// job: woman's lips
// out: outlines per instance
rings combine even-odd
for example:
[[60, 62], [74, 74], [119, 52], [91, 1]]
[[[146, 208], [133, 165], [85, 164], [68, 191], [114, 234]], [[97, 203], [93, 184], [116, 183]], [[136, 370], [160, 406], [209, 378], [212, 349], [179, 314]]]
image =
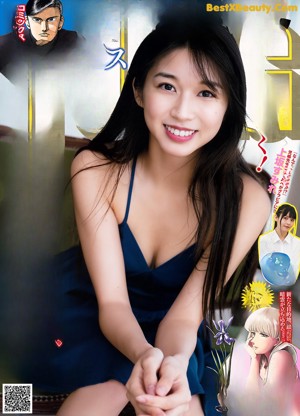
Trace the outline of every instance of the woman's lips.
[[185, 142], [191, 140], [194, 136], [197, 131], [197, 130], [188, 129], [181, 127], [167, 125], [165, 124], [164, 126], [168, 137], [174, 141], [179, 142]]

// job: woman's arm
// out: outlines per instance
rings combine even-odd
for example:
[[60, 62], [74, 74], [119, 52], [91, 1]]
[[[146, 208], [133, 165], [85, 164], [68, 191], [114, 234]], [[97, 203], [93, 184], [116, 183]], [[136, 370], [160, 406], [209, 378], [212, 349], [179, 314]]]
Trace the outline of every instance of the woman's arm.
[[[134, 363], [145, 351], [151, 347], [146, 340], [138, 323], [133, 315], [129, 301], [126, 283], [123, 257], [120, 240], [117, 220], [109, 202], [113, 180], [108, 181], [108, 174], [112, 174], [108, 166], [93, 167], [106, 162], [104, 158], [102, 160], [89, 151], [84, 151], [74, 158], [72, 165], [72, 185], [75, 213], [80, 240], [88, 270], [96, 293], [99, 307], [99, 321], [102, 332], [113, 345]], [[85, 170], [81, 170], [91, 166], [92, 168]]]
[[[200, 261], [197, 268], [193, 272], [163, 321], [161, 322], [156, 339], [156, 345], [161, 348], [165, 355], [169, 355], [180, 354], [188, 360], [194, 350], [196, 341], [196, 337], [199, 326], [203, 318], [202, 313], [202, 292], [205, 274], [206, 262]], [[241, 202], [240, 214], [234, 242], [227, 272], [227, 280], [231, 277], [258, 237], [270, 213], [270, 202], [266, 193], [255, 180], [246, 175], [242, 177], [244, 186]]]
[[[102, 332], [111, 343], [134, 363], [140, 362], [142, 360], [154, 362], [156, 367], [160, 367], [163, 357], [162, 352], [148, 343], [132, 311], [128, 295], [123, 257], [117, 220], [110, 203], [110, 198], [113, 192], [114, 177], [109, 167], [104, 165], [107, 161], [96, 156], [91, 151], [84, 151], [74, 158], [71, 171], [74, 205], [76, 220], [80, 239], [86, 263], [96, 294], [99, 310], [99, 321]], [[136, 402], [134, 397], [129, 397], [138, 415], [163, 416], [164, 414], [158, 407], [147, 412], [143, 412], [143, 405]], [[102, 167], [96, 166], [102, 163]], [[141, 393], [147, 393], [143, 389]]]
[[246, 390], [250, 392], [252, 394], [258, 395], [262, 386], [263, 386], [262, 380], [260, 376], [260, 367], [261, 355], [257, 355], [254, 350], [250, 345], [250, 341], [249, 337], [246, 342], [246, 349], [250, 356], [251, 361], [250, 364], [249, 373], [246, 382]]

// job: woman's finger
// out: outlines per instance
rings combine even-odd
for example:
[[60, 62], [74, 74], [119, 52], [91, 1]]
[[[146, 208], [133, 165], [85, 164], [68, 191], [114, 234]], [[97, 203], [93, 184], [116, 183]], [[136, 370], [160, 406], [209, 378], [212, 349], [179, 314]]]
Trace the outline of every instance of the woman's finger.
[[141, 361], [141, 365], [143, 370], [143, 377], [144, 387], [147, 394], [154, 395], [156, 394], [157, 376], [158, 371], [162, 363], [164, 357], [162, 351], [157, 348], [153, 348]]
[[180, 372], [177, 363], [169, 357], [164, 360], [161, 366], [159, 374], [159, 379], [156, 388], [155, 393], [160, 396], [165, 396], [169, 394], [175, 383], [179, 381], [181, 377], [186, 377], [185, 373]]
[[177, 407], [184, 406], [188, 405], [191, 399], [191, 393], [185, 389], [176, 393], [165, 396], [161, 396], [143, 395], [136, 397], [136, 401], [141, 404], [154, 407], [159, 408], [165, 411], [177, 408]]
[[133, 368], [131, 375], [126, 385], [128, 399], [132, 404], [135, 410], [137, 416], [144, 416], [142, 415], [150, 416], [165, 416], [165, 413], [158, 407], [151, 407], [142, 401], [138, 402], [135, 397], [150, 394], [155, 395], [155, 390], [157, 382], [157, 374], [163, 359], [163, 353], [157, 348], [149, 348], [140, 358]]
[[144, 388], [143, 371], [141, 367], [139, 366], [135, 366], [132, 371], [131, 375], [126, 384], [127, 394], [128, 400], [129, 398], [130, 401], [132, 396], [136, 396], [141, 394], [145, 394], [146, 392]]
[[149, 406], [146, 404], [142, 402], [138, 402], [135, 397], [132, 397], [128, 396], [129, 399], [135, 410], [135, 414], [138, 416], [165, 416], [165, 412], [161, 409], [159, 407], [155, 407]]
[[156, 394], [160, 396], [165, 396], [171, 393], [184, 394], [185, 391], [186, 397], [182, 396], [185, 403], [188, 397], [190, 400], [190, 392], [186, 372], [186, 368], [179, 359], [172, 356], [170, 356], [165, 358], [161, 366], [159, 373], [159, 379], [156, 388]]

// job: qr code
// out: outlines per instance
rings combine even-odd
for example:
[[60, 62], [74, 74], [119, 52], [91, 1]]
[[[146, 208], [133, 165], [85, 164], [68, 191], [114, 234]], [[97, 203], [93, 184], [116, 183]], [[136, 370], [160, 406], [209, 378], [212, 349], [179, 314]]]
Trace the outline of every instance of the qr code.
[[32, 414], [32, 384], [3, 384], [2, 395], [3, 393], [2, 414]]

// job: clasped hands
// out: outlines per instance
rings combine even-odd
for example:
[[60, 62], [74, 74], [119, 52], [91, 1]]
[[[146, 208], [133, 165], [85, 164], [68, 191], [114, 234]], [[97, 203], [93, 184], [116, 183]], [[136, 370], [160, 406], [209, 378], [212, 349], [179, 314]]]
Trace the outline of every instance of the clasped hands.
[[127, 396], [134, 408], [137, 416], [179, 416], [184, 415], [189, 408], [189, 403], [191, 399], [191, 395], [186, 374], [187, 366], [183, 359], [179, 356], [169, 356], [165, 357], [160, 349], [151, 347], [139, 358], [134, 367], [131, 375], [126, 385], [127, 391]]

